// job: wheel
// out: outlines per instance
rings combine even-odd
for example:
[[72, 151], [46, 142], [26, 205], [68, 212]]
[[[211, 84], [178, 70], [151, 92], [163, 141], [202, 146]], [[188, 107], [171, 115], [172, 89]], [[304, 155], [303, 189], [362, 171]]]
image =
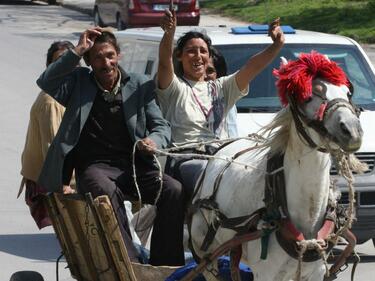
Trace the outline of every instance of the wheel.
[[14, 273], [13, 273], [11, 277], [10, 276], [10, 281], [44, 281], [44, 279], [41, 274], [35, 271], [19, 271]]
[[104, 26], [103, 22], [101, 18], [97, 7], [95, 7], [94, 10], [94, 24], [95, 26], [104, 27]]
[[46, 2], [50, 5], [56, 5], [57, 3], [57, 1], [55, 0], [49, 0]]
[[120, 15], [118, 14], [117, 13], [116, 20], [116, 26], [118, 31], [123, 30], [127, 28], [127, 26], [121, 19]]

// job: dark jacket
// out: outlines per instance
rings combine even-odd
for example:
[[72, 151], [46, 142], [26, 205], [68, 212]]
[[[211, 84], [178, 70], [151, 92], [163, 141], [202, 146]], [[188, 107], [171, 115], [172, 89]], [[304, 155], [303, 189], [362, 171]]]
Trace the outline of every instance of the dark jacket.
[[[67, 108], [58, 132], [50, 147], [40, 175], [38, 181], [39, 184], [49, 191], [62, 191], [62, 181], [63, 167], [65, 158], [78, 142], [81, 132], [90, 112], [96, 95], [98, 91], [98, 87], [89, 68], [81, 67], [76, 67], [81, 58], [71, 51], [68, 51], [59, 59], [48, 67], [41, 75], [37, 81], [38, 86]], [[170, 127], [167, 121], [163, 118], [160, 110], [155, 101], [155, 87], [154, 82], [143, 75], [128, 73], [128, 81], [121, 89], [123, 104], [123, 111], [126, 123], [130, 136], [134, 142], [149, 136], [157, 145], [159, 149], [166, 147], [170, 140], [171, 134]]]

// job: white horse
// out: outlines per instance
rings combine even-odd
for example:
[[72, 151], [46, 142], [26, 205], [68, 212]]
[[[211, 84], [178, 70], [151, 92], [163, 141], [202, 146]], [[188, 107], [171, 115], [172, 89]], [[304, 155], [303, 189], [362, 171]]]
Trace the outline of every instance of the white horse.
[[[274, 155], [283, 154], [282, 166], [285, 182], [286, 213], [281, 216], [286, 215], [296, 230], [300, 231], [306, 240], [316, 238], [325, 220], [329, 200], [336, 201], [337, 194], [330, 191], [330, 178], [331, 156], [329, 151], [338, 150], [351, 153], [359, 149], [361, 144], [362, 132], [356, 108], [350, 102], [349, 82], [344, 73], [336, 64], [320, 54], [313, 52], [309, 54], [303, 54], [295, 61], [284, 62], [274, 73], [278, 80], [277, 84], [281, 100], [285, 107], [281, 110], [273, 121], [264, 130], [269, 137], [262, 148], [250, 150], [237, 157], [235, 161], [247, 164], [245, 165], [233, 163], [228, 166], [226, 161], [218, 159], [210, 160], [192, 203], [212, 196], [214, 188], [217, 188], [215, 200], [221, 213], [230, 218], [248, 215], [264, 207], [266, 176], [271, 173], [267, 171], [267, 159]], [[292, 257], [282, 248], [274, 232], [269, 236], [266, 259], [261, 259], [261, 238], [242, 244], [242, 261], [251, 267], [256, 281], [274, 281], [295, 280], [299, 264], [297, 259]], [[223, 243], [233, 238], [236, 232], [219, 226], [215, 235], [207, 250], [201, 250], [209, 226], [216, 219], [213, 212], [203, 208], [194, 213], [191, 219], [191, 239], [193, 251], [200, 258], [213, 251]], [[323, 280], [326, 269], [322, 258], [312, 262], [301, 262], [299, 279], [308, 281]], [[259, 144], [249, 140], [239, 140], [222, 148], [215, 156], [229, 158], [239, 152]], [[214, 281], [213, 275], [205, 271], [206, 278]], [[218, 173], [222, 173], [221, 181], [218, 181]]]

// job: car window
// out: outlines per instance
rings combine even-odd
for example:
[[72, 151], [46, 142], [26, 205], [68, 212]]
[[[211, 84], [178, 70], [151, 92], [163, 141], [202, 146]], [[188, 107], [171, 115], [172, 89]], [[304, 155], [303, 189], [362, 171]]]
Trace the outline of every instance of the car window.
[[155, 62], [157, 57], [158, 43], [153, 43], [145, 44], [141, 42], [124, 41], [125, 40], [120, 42], [121, 46], [121, 54], [120, 64], [126, 71], [145, 74], [151, 78], [156, 71], [155, 66]]
[[[329, 45], [285, 44], [278, 57], [282, 56], [289, 60], [293, 60], [297, 58], [300, 53], [309, 53], [312, 49], [324, 54], [341, 66], [348, 76], [354, 87], [354, 102], [365, 109], [371, 110], [375, 110], [375, 77], [364, 58], [356, 46]], [[272, 73], [272, 69], [280, 67], [280, 59], [277, 58], [251, 82], [249, 89], [249, 95], [239, 100], [236, 104], [239, 112], [277, 112], [281, 107], [275, 85], [276, 80]], [[221, 46], [215, 46], [222, 52], [226, 59], [228, 67], [228, 72], [232, 73], [238, 70], [248, 58], [264, 49], [267, 45], [223, 45]]]

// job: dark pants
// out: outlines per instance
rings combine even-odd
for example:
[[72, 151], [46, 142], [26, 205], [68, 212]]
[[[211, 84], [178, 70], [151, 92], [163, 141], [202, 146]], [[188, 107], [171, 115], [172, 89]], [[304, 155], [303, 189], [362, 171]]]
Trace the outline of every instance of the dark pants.
[[[151, 239], [150, 260], [150, 264], [155, 265], [184, 265], [183, 234], [184, 210], [184, 198], [181, 185], [179, 182], [164, 174], [162, 192], [157, 204], [157, 214], [155, 220]], [[77, 171], [78, 192], [83, 194], [91, 191], [94, 198], [101, 195], [108, 195], [119, 222], [121, 232], [130, 257], [133, 261], [137, 260], [138, 254], [132, 243], [129, 225], [124, 204], [125, 197], [130, 196], [134, 198], [138, 197], [133, 178], [131, 168], [120, 167], [112, 163], [97, 163], [89, 165], [85, 170]], [[145, 166], [143, 167], [137, 167], [137, 181], [140, 191], [142, 199], [142, 203], [153, 204], [160, 187], [159, 171]]]
[[[190, 156], [181, 156], [176, 158], [168, 157], [165, 167], [165, 173], [170, 176], [176, 179], [183, 185], [185, 197], [186, 205], [186, 209], [191, 202], [194, 191], [195, 186], [200, 176], [206, 168], [208, 161], [203, 159], [195, 159]], [[188, 151], [185, 153], [197, 153], [194, 151]]]

